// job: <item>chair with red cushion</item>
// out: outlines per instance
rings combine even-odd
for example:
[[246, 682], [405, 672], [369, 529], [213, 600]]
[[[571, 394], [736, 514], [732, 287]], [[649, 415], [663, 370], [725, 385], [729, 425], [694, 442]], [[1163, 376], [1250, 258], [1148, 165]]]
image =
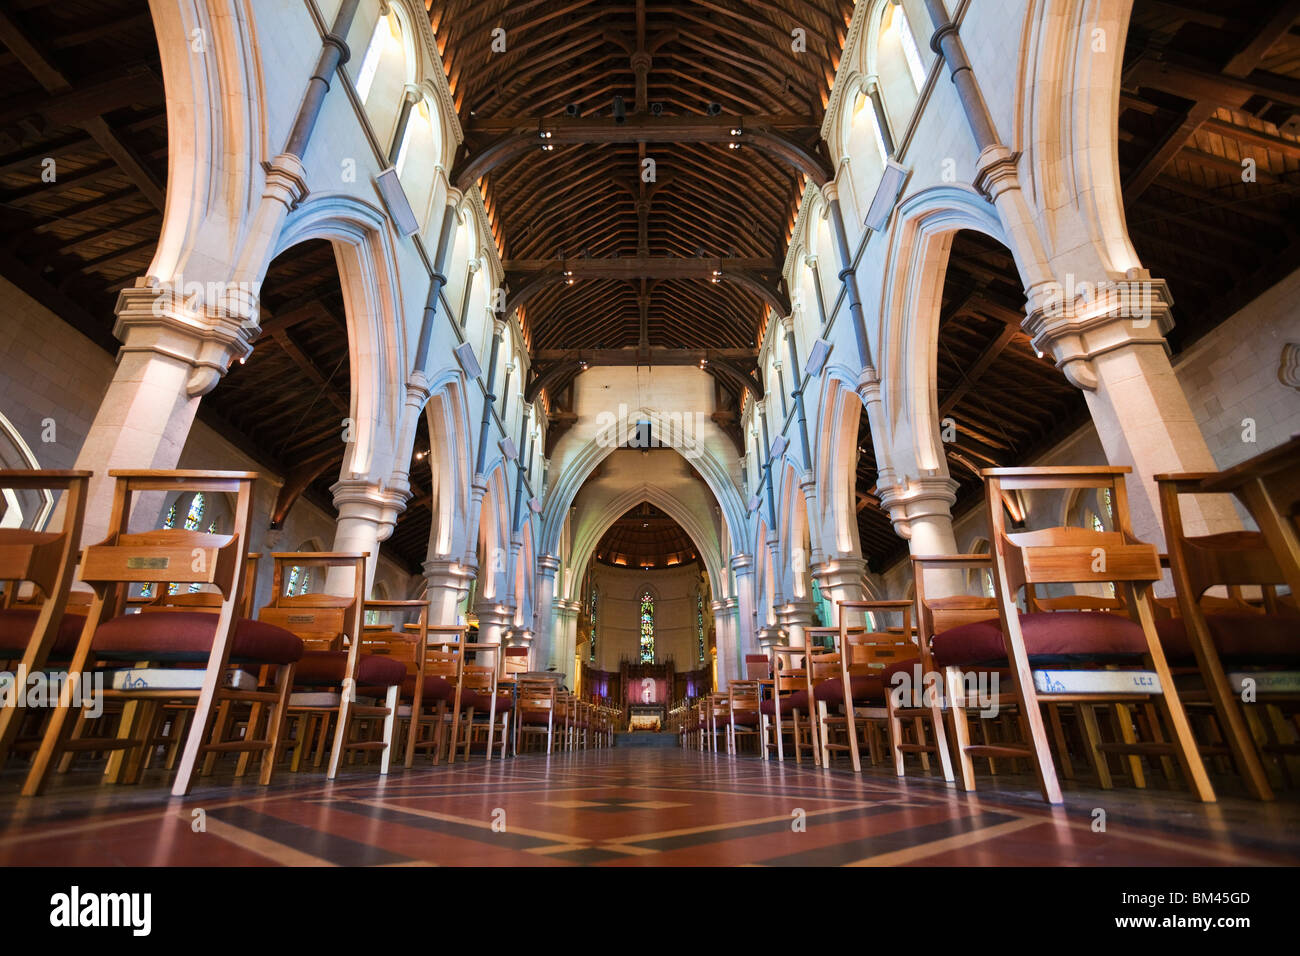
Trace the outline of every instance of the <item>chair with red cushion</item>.
[[[43, 740], [24, 787], [24, 795], [40, 793], [57, 758], [70, 751], [123, 752], [110, 770], [114, 781], [135, 782], [142, 768], [156, 709], [171, 702], [194, 699], [195, 705], [172, 792], [180, 797], [189, 791], [200, 755], [215, 752], [276, 752], [295, 666], [303, 652], [302, 642], [292, 633], [270, 623], [239, 618], [255, 473], [179, 471], [110, 471], [116, 480], [107, 540], [84, 549], [79, 574], [95, 593], [67, 673], [78, 682], [90, 668], [109, 662], [203, 665], [201, 686], [194, 690], [161, 690], [129, 686], [104, 690], [105, 698], [125, 702], [116, 736], [72, 735], [72, 723], [85, 716], [81, 703], [65, 693], [52, 713]], [[131, 534], [126, 527], [136, 495], [197, 492], [235, 496], [233, 533], [213, 534], [173, 528]], [[129, 584], [165, 585], [171, 583], [213, 587], [223, 598], [216, 609], [165, 608], [123, 616]], [[216, 708], [225, 703], [265, 707], [269, 714], [265, 736], [250, 732], [235, 740], [209, 739]], [[253, 690], [224, 686], [232, 664], [273, 676]], [[263, 760], [260, 783], [270, 783], [273, 760]]]
[[459, 690], [456, 700], [458, 736], [452, 736], [448, 762], [455, 762], [457, 751], [462, 749], [464, 760], [468, 762], [475, 741], [480, 735], [486, 739], [485, 753], [487, 760], [491, 759], [494, 747], [499, 748], [501, 758], [506, 758], [512, 712], [515, 705], [513, 694], [499, 692], [498, 683], [502, 645], [494, 643], [466, 643], [462, 647], [467, 659], [461, 664]]
[[[728, 752], [733, 755], [738, 754], [742, 738], [753, 737], [756, 742], [756, 747], [766, 755], [766, 751], [761, 744], [760, 723], [761, 687], [760, 680], [734, 680], [729, 682], [727, 696], [727, 706], [728, 718], [726, 728]], [[763, 655], [762, 660], [766, 663], [767, 657]]]
[[[87, 471], [38, 471], [0, 470], [0, 487], [14, 493], [14, 501], [20, 501], [16, 493], [38, 495], [31, 508], [30, 524], [34, 524], [41, 514], [36, 505], [42, 499], [52, 505], [51, 491], [63, 492], [64, 513], [63, 526], [57, 531], [41, 531], [33, 528], [11, 527], [0, 529], [0, 581], [5, 581], [4, 606], [0, 611], [0, 663], [8, 659], [11, 673], [30, 675], [41, 671], [50, 658], [66, 660], [73, 655], [85, 618], [70, 612], [68, 606], [84, 519], [86, 495], [91, 473]], [[18, 705], [17, 685], [7, 706], [0, 706], [0, 768], [17, 738], [20, 723], [29, 712]], [[33, 585], [41, 599], [39, 606], [18, 606], [18, 591], [25, 581]]]
[[[879, 728], [888, 724], [884, 670], [887, 665], [916, 658], [918, 651], [911, 637], [912, 601], [851, 601], [838, 603], [840, 626], [829, 630], [833, 643], [829, 654], [821, 655], [822, 661], [838, 665], [836, 672], [829, 676], [820, 675], [813, 688], [812, 698], [815, 705], [823, 766], [828, 767], [835, 752], [847, 752], [855, 772], [861, 772], [860, 739], [868, 743], [874, 763], [880, 760]], [[902, 625], [890, 629], [883, 619], [892, 616], [900, 617]], [[872, 624], [849, 625], [849, 617], [867, 619], [868, 614]]]
[[553, 753], [556, 725], [556, 704], [557, 686], [554, 680], [534, 678], [518, 680], [515, 708], [514, 752], [517, 757], [521, 743], [526, 747], [529, 736], [545, 735], [546, 740], [546, 754]]
[[[943, 672], [956, 753], [964, 788], [975, 790], [972, 757], [1026, 758], [1036, 773], [1044, 799], [1054, 805], [1063, 802], [1041, 704], [1072, 704], [1083, 721], [1092, 721], [1095, 704], [1152, 704], [1163, 727], [1149, 727], [1151, 741], [1138, 742], [1133, 724], [1125, 725], [1121, 739], [1102, 745], [1092, 733], [1093, 764], [1103, 769], [1107, 753], [1174, 756], [1190, 789], [1205, 803], [1215, 798], [1154, 626], [1150, 596], [1150, 586], [1162, 576], [1156, 548], [1136, 538], [1131, 527], [1124, 478], [1128, 467], [1066, 466], [984, 469], [987, 514], [991, 532], [995, 614], [981, 621], [970, 597], [923, 598], [925, 569], [942, 565], [942, 559], [916, 560], [918, 605], [954, 611], [966, 620], [920, 622], [934, 665]], [[1072, 526], [1020, 532], [1006, 528], [1005, 493], [1082, 489], [1109, 491], [1114, 531]], [[1020, 613], [1015, 599], [1028, 586], [1059, 584], [1101, 585], [1111, 583], [1127, 614], [1101, 610], [1063, 610]], [[991, 697], [999, 716], [1005, 706], [1014, 706], [1025, 742], [971, 743], [967, 717]], [[970, 699], [968, 675], [1002, 675], [998, 692], [982, 703]], [[952, 567], [968, 566], [980, 555], [951, 557]]]
[[[1297, 709], [1295, 687], [1300, 678], [1300, 619], [1277, 599], [1275, 586], [1287, 583], [1283, 565], [1261, 531], [1245, 531], [1196, 536], [1188, 533], [1182, 518], [1181, 495], [1203, 495], [1206, 478], [1217, 479], [1219, 475], [1157, 475], [1171, 569], [1177, 593], [1174, 617], [1156, 622], [1156, 629], [1171, 665], [1200, 673], [1199, 685], [1182, 690], [1189, 706], [1214, 715], [1217, 733], [1228, 744], [1233, 763], [1251, 795], [1260, 800], [1274, 800], [1269, 771], [1280, 781], [1286, 778], [1281, 758], [1299, 753], [1293, 728], [1290, 740], [1277, 741], [1275, 731], [1288, 726], [1287, 709], [1293, 719]], [[1241, 586], [1261, 585], [1264, 607], [1256, 608], [1239, 598]], [[1227, 585], [1231, 595], [1226, 599], [1207, 596], [1207, 589]]]
[[[345, 751], [381, 751], [385, 756], [381, 763], [381, 773], [386, 773], [391, 757], [392, 716], [396, 711], [399, 688], [406, 675], [406, 666], [385, 656], [364, 652], [364, 621], [367, 553], [339, 552], [289, 552], [272, 554], [273, 569], [272, 601], [259, 612], [259, 619], [292, 631], [303, 641], [306, 648], [297, 666], [288, 714], [299, 725], [293, 743], [296, 768], [309, 742], [309, 717], [321, 722], [333, 718], [334, 727], [327, 779], [335, 779]], [[350, 596], [323, 592], [287, 594], [292, 568], [321, 571], [322, 585], [351, 590]], [[383, 718], [390, 738], [379, 741], [364, 739], [357, 724]], [[364, 688], [383, 695], [382, 705], [360, 692]]]
[[407, 624], [407, 629], [416, 631], [416, 655], [414, 672], [409, 668], [401, 689], [401, 700], [409, 702], [409, 715], [406, 719], [405, 767], [412, 767], [416, 751], [429, 751], [435, 765], [440, 762], [448, 740], [457, 738], [459, 717], [458, 694], [461, 682], [461, 668], [464, 658], [462, 648], [466, 641], [467, 625], [438, 625], [425, 622], [422, 615], [420, 624]]
[[[778, 761], [784, 762], [785, 748], [785, 736], [789, 733], [796, 763], [801, 763], [804, 749], [809, 751], [815, 764], [819, 763], [816, 729], [810, 702], [811, 689], [805, 659], [808, 652], [805, 646], [774, 645], [769, 648], [771, 678], [763, 682], [772, 692], [760, 704], [761, 717], [760, 732], [764, 760], [771, 749], [776, 751]], [[808, 628], [804, 631], [826, 630], [830, 629]]]

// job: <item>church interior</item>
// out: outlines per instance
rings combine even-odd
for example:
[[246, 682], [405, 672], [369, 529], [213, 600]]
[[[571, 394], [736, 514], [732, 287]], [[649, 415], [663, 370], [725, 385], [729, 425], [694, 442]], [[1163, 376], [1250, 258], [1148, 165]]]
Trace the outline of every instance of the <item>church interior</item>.
[[1281, 0], [5, 0], [0, 3], [0, 355], [0, 865], [89, 867], [564, 866], [1259, 867], [1300, 863], [1300, 75], [1300, 2]]

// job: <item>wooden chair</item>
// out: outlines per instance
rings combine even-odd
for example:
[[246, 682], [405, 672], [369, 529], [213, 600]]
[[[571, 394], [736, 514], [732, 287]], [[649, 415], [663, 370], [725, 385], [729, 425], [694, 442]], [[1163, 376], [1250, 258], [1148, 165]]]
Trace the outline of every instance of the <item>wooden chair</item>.
[[[382, 739], [392, 743], [381, 752], [382, 772], [387, 772], [392, 754], [400, 750], [404, 755], [404, 765], [409, 767], [413, 761], [413, 749], [400, 747], [400, 728], [403, 722], [410, 725], [413, 720], [415, 694], [425, 690], [420, 680], [422, 652], [427, 649], [429, 632], [428, 617], [429, 606], [427, 600], [413, 599], [409, 600], [367, 600], [364, 605], [364, 613], [391, 614], [415, 614], [417, 619], [414, 623], [400, 622], [397, 628], [382, 624], [364, 624], [362, 640], [362, 652], [367, 655], [388, 659], [400, 663], [406, 672], [397, 692], [397, 706], [388, 708], [384, 717]], [[390, 691], [386, 688], [360, 688], [362, 696], [387, 696]]]
[[[1283, 567], [1262, 531], [1245, 531], [1196, 536], [1186, 533], [1179, 499], [1186, 494], [1203, 494], [1209, 474], [1157, 475], [1171, 570], [1177, 592], [1176, 615], [1155, 624], [1170, 664], [1185, 667], [1194, 663], [1204, 686], [1182, 689], [1188, 705], [1211, 706], [1236, 768], [1251, 795], [1260, 801], [1274, 798], [1263, 758], [1265, 745], [1275, 757], [1300, 753], [1294, 739], [1266, 744], [1262, 742], [1287, 724], [1266, 709], [1300, 701], [1300, 618], [1288, 615], [1278, 603], [1274, 586], [1287, 583]], [[1239, 596], [1243, 585], [1262, 585], [1265, 607], [1256, 609]], [[1211, 598], [1204, 592], [1219, 585], [1230, 587], [1229, 598]], [[1252, 704], [1243, 703], [1243, 686], [1256, 688]]]
[[[84, 518], [90, 471], [32, 471], [0, 470], [0, 488], [16, 491], [62, 491], [64, 498], [64, 520], [58, 531], [11, 528], [0, 529], [0, 581], [6, 582], [4, 608], [0, 610], [0, 658], [18, 662], [8, 705], [0, 707], [0, 768], [4, 765], [24, 717], [29, 715], [19, 701], [27, 676], [41, 672], [50, 658], [67, 659], [75, 648], [85, 618], [67, 612]], [[17, 607], [18, 590], [24, 582], [31, 582], [43, 600], [35, 607]]]
[[549, 756], [553, 752], [556, 726], [556, 702], [557, 686], [555, 681], [547, 679], [525, 679], [518, 681], [515, 711], [514, 751], [517, 757], [521, 741], [526, 746], [528, 735], [546, 735], [546, 752]]
[[[1162, 576], [1156, 548], [1137, 539], [1132, 531], [1123, 476], [1127, 467], [1068, 467], [998, 468], [983, 471], [992, 542], [992, 561], [997, 621], [975, 621], [934, 633], [929, 640], [932, 659], [944, 672], [958, 762], [964, 788], [974, 790], [972, 756], [1027, 758], [1035, 771], [1045, 800], [1053, 804], [1063, 802], [1040, 703], [1073, 703], [1086, 721], [1097, 703], [1155, 704], [1173, 739], [1141, 743], [1129, 738], [1133, 727], [1125, 727], [1125, 739], [1098, 746], [1093, 760], [1103, 768], [1107, 752], [1175, 756], [1192, 791], [1205, 803], [1215, 799], [1155, 629], [1149, 594], [1151, 584]], [[1068, 527], [1029, 531], [1008, 531], [1002, 497], [1005, 491], [1072, 489], [1109, 489], [1113, 508], [1115, 531]], [[987, 672], [1008, 669], [1012, 693], [998, 695], [997, 704], [1015, 704], [1027, 743], [971, 744], [966, 719], [968, 703], [962, 681], [964, 667]], [[1112, 582], [1131, 618], [1104, 611], [1072, 610], [1019, 614], [1015, 597], [1027, 585]], [[924, 574], [917, 574], [919, 593]]]
[[[501, 644], [468, 642], [462, 646], [467, 658], [461, 665], [459, 688], [455, 705], [458, 711], [456, 727], [463, 736], [452, 736], [449, 762], [454, 762], [463, 740], [463, 758], [468, 762], [477, 731], [485, 731], [486, 743], [486, 758], [490, 761], [494, 746], [499, 748], [501, 758], [506, 756], [514, 700], [512, 696], [499, 694], [497, 684], [502, 648]], [[480, 661], [480, 655], [488, 655], [493, 659], [486, 665]], [[474, 719], [476, 714], [487, 719], [476, 724]], [[470, 653], [474, 654], [473, 664], [468, 657]]]
[[796, 763], [801, 764], [803, 750], [808, 749], [815, 765], [819, 762], [816, 727], [812, 714], [809, 678], [805, 660], [809, 650], [804, 646], [774, 645], [769, 647], [771, 678], [763, 683], [771, 689], [771, 696], [762, 701], [760, 708], [761, 715], [760, 734], [764, 760], [772, 749], [776, 751], [778, 761], [784, 762], [784, 739], [786, 732], [790, 735]]
[[419, 632], [416, 672], [408, 675], [402, 686], [402, 698], [411, 702], [407, 723], [405, 766], [412, 767], [416, 751], [430, 750], [433, 764], [439, 763], [446, 743], [459, 737], [461, 670], [464, 660], [463, 648], [467, 640], [468, 625], [432, 625], [422, 620], [419, 624], [406, 626]]
[[[334, 718], [334, 733], [326, 778], [335, 779], [345, 751], [382, 751], [381, 773], [387, 773], [392, 753], [392, 730], [400, 686], [406, 675], [406, 666], [385, 656], [363, 653], [363, 643], [367, 553], [333, 552], [282, 552], [271, 554], [274, 564], [272, 601], [259, 612], [259, 619], [280, 626], [298, 635], [306, 647], [295, 673], [294, 693], [289, 702], [289, 715], [298, 721], [294, 761], [295, 770], [311, 737], [311, 724]], [[318, 568], [326, 570], [351, 571], [351, 596], [317, 592], [294, 595], [285, 593], [286, 569], [293, 567]], [[354, 739], [355, 723], [384, 720], [387, 736], [383, 740]], [[383, 692], [383, 704], [370, 703], [360, 698], [360, 688], [374, 688]]]
[[[734, 755], [739, 752], [739, 745], [743, 737], [753, 737], [757, 748], [765, 758], [766, 750], [762, 745], [760, 726], [761, 682], [757, 679], [729, 682], [727, 697], [728, 720], [726, 730], [728, 738], [728, 752]], [[767, 656], [762, 655], [762, 672], [766, 674]]]
[[[179, 471], [112, 471], [115, 484], [108, 539], [85, 549], [81, 559], [80, 578], [94, 589], [94, 597], [68, 670], [70, 678], [51, 717], [23, 789], [25, 795], [39, 794], [58, 758], [67, 751], [129, 751], [111, 779], [134, 783], [142, 769], [144, 753], [153, 711], [164, 702], [189, 698], [196, 704], [172, 791], [177, 797], [188, 793], [201, 754], [216, 752], [276, 752], [295, 666], [304, 651], [302, 641], [289, 631], [264, 622], [238, 618], [256, 473]], [[106, 661], [204, 663], [201, 685], [196, 689], [104, 689], [106, 698], [125, 702], [116, 737], [71, 736], [72, 722], [82, 716], [82, 705], [72, 701], [71, 687], [89, 668]], [[233, 494], [236, 500], [233, 530], [228, 536], [174, 528], [130, 534], [127, 526], [132, 504], [140, 493], [199, 492]], [[176, 608], [123, 616], [128, 584], [174, 582], [214, 586], [224, 599], [217, 612]], [[239, 740], [207, 742], [216, 709], [223, 701], [265, 707], [269, 712], [265, 737], [249, 733]], [[275, 671], [275, 686], [250, 690], [227, 687], [224, 681], [232, 663]], [[274, 761], [264, 760], [259, 782], [270, 783]]]
[[[855, 772], [861, 772], [860, 738], [868, 743], [874, 764], [881, 759], [879, 728], [892, 725], [887, 707], [887, 668], [910, 667], [920, 652], [911, 638], [912, 601], [850, 601], [838, 603], [840, 626], [831, 632], [835, 643], [824, 659], [839, 665], [836, 676], [817, 681], [811, 697], [815, 703], [824, 768], [829, 766], [831, 756], [838, 751], [847, 752]], [[902, 618], [901, 628], [894, 630], [847, 624], [853, 611], [876, 616], [896, 614]], [[844, 743], [833, 742], [833, 731], [843, 733]], [[831, 715], [831, 707], [840, 708], [842, 715]]]
[[723, 740], [724, 752], [730, 753], [729, 745], [730, 739], [727, 729], [730, 719], [728, 694], [716, 692], [708, 696], [708, 705], [705, 717], [704, 735], [707, 748], [716, 753], [718, 749], [718, 738], [720, 733]]

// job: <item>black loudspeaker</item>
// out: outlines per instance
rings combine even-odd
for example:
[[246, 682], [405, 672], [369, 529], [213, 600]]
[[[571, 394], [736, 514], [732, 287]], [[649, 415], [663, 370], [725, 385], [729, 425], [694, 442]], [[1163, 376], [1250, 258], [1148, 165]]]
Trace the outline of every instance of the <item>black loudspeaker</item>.
[[621, 124], [625, 122], [626, 118], [626, 112], [624, 100], [622, 96], [615, 96], [613, 99], [613, 105], [612, 109], [613, 117], [616, 123]]
[[710, 102], [705, 109], [708, 116], [715, 116], [721, 114], [721, 104], [714, 102]]
[[650, 110], [653, 116], [661, 116], [663, 112], [663, 104], [659, 102], [655, 102], [650, 105]]
[[566, 115], [570, 117], [577, 117], [579, 114], [579, 106], [575, 103], [571, 103], [566, 106], [565, 111]]

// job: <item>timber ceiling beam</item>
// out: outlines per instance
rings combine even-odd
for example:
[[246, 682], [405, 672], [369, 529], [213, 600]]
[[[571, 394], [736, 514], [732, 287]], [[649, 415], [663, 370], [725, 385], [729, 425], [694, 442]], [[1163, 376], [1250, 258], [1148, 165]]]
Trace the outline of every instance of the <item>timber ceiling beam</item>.
[[[165, 196], [163, 187], [130, 147], [121, 140], [99, 113], [78, 122], [116, 165], [127, 175], [146, 198], [160, 210], [165, 208]], [[51, 60], [6, 12], [0, 11], [0, 39], [48, 93], [55, 95], [74, 95], [73, 85]]]
[[[458, 164], [454, 177], [457, 188], [467, 189], [497, 168], [532, 151], [568, 145], [593, 144], [662, 144], [707, 143], [749, 146], [779, 158], [821, 186], [833, 179], [833, 171], [818, 146], [805, 145], [785, 131], [788, 127], [765, 125], [756, 117], [691, 115], [676, 117], [632, 115], [621, 124], [606, 118], [567, 118], [533, 119], [502, 134], [480, 149], [466, 154]], [[799, 129], [817, 129], [817, 124], [809, 117], [799, 117]]]

